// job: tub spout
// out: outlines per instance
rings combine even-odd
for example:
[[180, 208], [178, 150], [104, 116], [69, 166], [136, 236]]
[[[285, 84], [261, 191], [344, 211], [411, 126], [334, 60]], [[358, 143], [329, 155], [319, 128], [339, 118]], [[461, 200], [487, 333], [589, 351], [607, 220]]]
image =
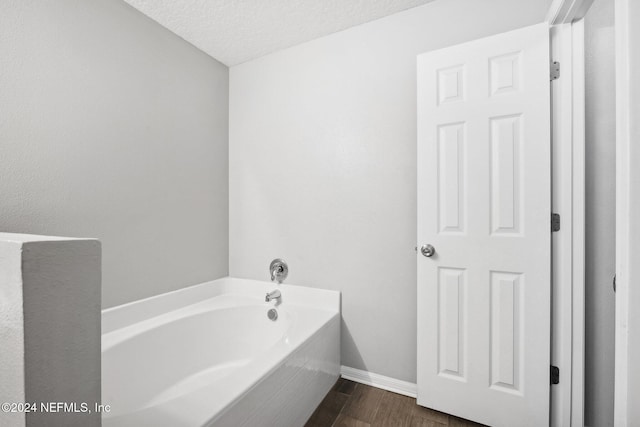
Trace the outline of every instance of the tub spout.
[[279, 290], [275, 290], [271, 292], [268, 292], [265, 297], [265, 302], [269, 302], [274, 299], [277, 299], [281, 297], [281, 293]]

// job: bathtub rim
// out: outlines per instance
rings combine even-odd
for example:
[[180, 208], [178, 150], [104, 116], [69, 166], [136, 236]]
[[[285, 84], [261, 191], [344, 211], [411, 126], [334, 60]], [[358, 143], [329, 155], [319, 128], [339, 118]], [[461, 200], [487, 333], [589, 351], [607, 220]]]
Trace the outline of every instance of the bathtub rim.
[[225, 294], [261, 297], [268, 292], [275, 289], [280, 289], [287, 303], [318, 309], [341, 312], [341, 291], [323, 289], [291, 284], [278, 284], [266, 281], [225, 276], [217, 279], [193, 285], [111, 307], [101, 310], [101, 316], [102, 324], [101, 335], [177, 310]]
[[[217, 410], [207, 413], [198, 411], [194, 416], [205, 425], [209, 425], [224, 416], [239, 400], [248, 395], [267, 378], [283, 366], [291, 355], [304, 349], [320, 333], [333, 327], [338, 328], [338, 355], [340, 346], [341, 292], [284, 284], [277, 285], [273, 283], [248, 279], [226, 277], [109, 308], [102, 311], [103, 316], [111, 317], [106, 332], [103, 327], [102, 336], [139, 323], [149, 321], [153, 322], [155, 318], [176, 311], [190, 311], [190, 306], [201, 303], [205, 300], [225, 295], [238, 295], [254, 299], [275, 288], [282, 290], [284, 302], [302, 308], [308, 307], [326, 312], [318, 329], [298, 340], [292, 350], [283, 354], [282, 345], [270, 349], [267, 356], [258, 363], [251, 364], [248, 368], [250, 375], [226, 390], [233, 391], [228, 398], [218, 398]], [[160, 404], [160, 406], [185, 404], [188, 394]], [[135, 419], [153, 414], [153, 406], [133, 413]], [[210, 393], [210, 390], [200, 390], [196, 393]], [[339, 368], [335, 368], [337, 376]]]

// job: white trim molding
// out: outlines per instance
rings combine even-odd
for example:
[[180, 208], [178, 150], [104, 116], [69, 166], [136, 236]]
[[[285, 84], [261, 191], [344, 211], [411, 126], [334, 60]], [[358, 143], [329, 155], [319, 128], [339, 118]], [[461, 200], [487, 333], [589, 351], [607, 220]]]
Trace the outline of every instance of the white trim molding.
[[552, 25], [568, 24], [583, 18], [594, 0], [554, 0], [549, 9], [545, 21]]
[[561, 230], [552, 234], [552, 364], [560, 369], [560, 383], [551, 387], [551, 410], [550, 427], [583, 427], [584, 401], [584, 331], [585, 325], [584, 262], [585, 198], [585, 144], [584, 25], [582, 19], [550, 27], [552, 60], [560, 62], [560, 78], [552, 82], [552, 211], [561, 216]]
[[585, 239], [586, 234], [585, 207], [586, 195], [585, 191], [586, 169], [586, 134], [585, 127], [586, 123], [585, 80], [585, 59], [584, 20], [580, 19], [572, 24], [572, 41], [573, 69], [572, 88], [573, 103], [572, 114], [573, 118], [572, 127], [572, 256], [571, 262], [572, 276], [572, 331], [571, 414], [571, 426], [580, 427], [584, 425], [585, 348]]
[[340, 372], [342, 377], [346, 379], [385, 390], [411, 397], [416, 399], [417, 393], [417, 384], [393, 378], [370, 372], [345, 366], [341, 366]]
[[636, 0], [615, 0], [616, 86], [616, 286], [615, 386], [614, 425], [618, 427], [636, 426], [640, 417], [640, 336], [640, 235], [640, 169], [640, 120], [640, 31], [637, 24], [640, 17], [640, 3]]

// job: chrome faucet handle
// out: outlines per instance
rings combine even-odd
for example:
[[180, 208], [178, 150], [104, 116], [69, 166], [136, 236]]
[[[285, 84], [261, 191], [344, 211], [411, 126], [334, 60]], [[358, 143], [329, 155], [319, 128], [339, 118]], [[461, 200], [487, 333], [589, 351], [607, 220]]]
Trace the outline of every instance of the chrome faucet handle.
[[276, 281], [277, 283], [281, 283], [285, 280], [288, 275], [288, 265], [284, 260], [280, 259], [274, 259], [270, 265], [270, 273], [271, 281]]
[[277, 275], [281, 274], [283, 271], [283, 267], [280, 265], [276, 265], [271, 271], [271, 281], [274, 281]]

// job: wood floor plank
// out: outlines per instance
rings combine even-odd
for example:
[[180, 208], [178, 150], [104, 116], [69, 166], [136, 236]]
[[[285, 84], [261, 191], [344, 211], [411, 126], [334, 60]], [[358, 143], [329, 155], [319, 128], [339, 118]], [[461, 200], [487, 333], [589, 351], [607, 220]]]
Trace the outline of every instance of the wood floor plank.
[[339, 378], [339, 379], [334, 387], [334, 390], [338, 391], [338, 392], [350, 395], [352, 394], [355, 388], [357, 383], [354, 382], [343, 378]]
[[444, 424], [431, 420], [426, 419], [419, 416], [413, 415], [412, 414], [410, 425], [410, 427], [446, 427], [446, 424]]
[[351, 381], [340, 378], [307, 422], [304, 427], [450, 427], [487, 427], [480, 424], [417, 405], [415, 399]]
[[347, 394], [340, 393], [335, 390], [331, 390], [323, 400], [309, 419], [305, 425], [305, 427], [324, 427], [331, 426], [338, 417], [349, 397]]
[[450, 416], [450, 420], [449, 425], [451, 427], [487, 427], [483, 425], [472, 421], [471, 421], [460, 418], [454, 416]]
[[362, 384], [357, 384], [345, 406], [343, 409], [342, 414], [367, 423], [370, 423], [374, 421], [380, 402], [385, 392], [380, 389]]
[[372, 426], [377, 427], [410, 427], [413, 411], [413, 407], [415, 404], [415, 399], [405, 396], [390, 392], [385, 392], [381, 400]]
[[445, 425], [449, 425], [449, 415], [432, 409], [420, 406], [416, 404], [413, 408], [413, 416], [417, 419], [422, 419], [426, 421], [431, 421]]
[[344, 414], [340, 414], [340, 415], [333, 425], [332, 427], [371, 427], [371, 424], [354, 418]]

